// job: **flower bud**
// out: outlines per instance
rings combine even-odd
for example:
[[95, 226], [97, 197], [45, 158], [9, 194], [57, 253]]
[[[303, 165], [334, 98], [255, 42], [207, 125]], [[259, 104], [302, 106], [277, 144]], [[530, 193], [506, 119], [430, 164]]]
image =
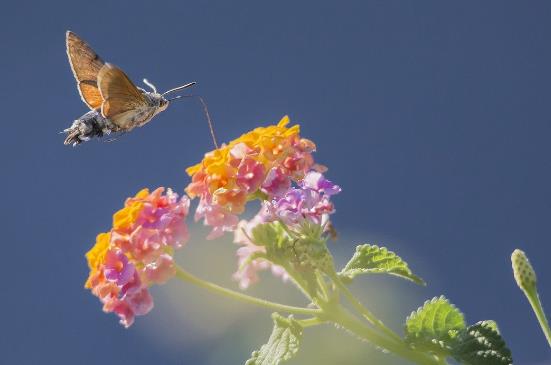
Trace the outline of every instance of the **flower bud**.
[[272, 248], [281, 248], [282, 246], [286, 246], [285, 242], [289, 240], [287, 233], [279, 222], [272, 222], [268, 223], [263, 223], [259, 224], [252, 229], [252, 239], [254, 243], [259, 246], [266, 246]]
[[537, 281], [536, 274], [526, 255], [523, 251], [519, 249], [515, 249], [512, 254], [511, 257], [512, 264], [514, 276], [518, 286], [523, 290], [527, 290], [534, 289], [536, 285]]

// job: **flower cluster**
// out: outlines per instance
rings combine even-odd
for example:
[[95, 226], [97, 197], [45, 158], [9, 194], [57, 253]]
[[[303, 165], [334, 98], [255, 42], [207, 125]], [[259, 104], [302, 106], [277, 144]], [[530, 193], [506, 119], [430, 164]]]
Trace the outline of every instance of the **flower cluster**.
[[[220, 236], [225, 232], [235, 231], [234, 241], [242, 245], [237, 252], [240, 267], [233, 277], [239, 281], [241, 288], [245, 288], [258, 280], [257, 271], [271, 269], [274, 274], [286, 278], [287, 274], [284, 269], [260, 258], [252, 259], [266, 250], [250, 241], [251, 230], [258, 224], [279, 220], [289, 226], [299, 225], [305, 219], [319, 225], [327, 223], [329, 214], [335, 210], [329, 196], [339, 192], [340, 188], [324, 178], [321, 172], [324, 168], [315, 164], [312, 156], [315, 146], [313, 142], [300, 137], [298, 124], [288, 128], [289, 118], [285, 117], [276, 125], [258, 128], [205, 155], [202, 162], [185, 170], [192, 177], [192, 181], [185, 190], [191, 198], [199, 197], [200, 201], [195, 214], [195, 220], [204, 219], [205, 224], [213, 228], [207, 238], [212, 239]], [[254, 198], [261, 198], [263, 207], [254, 219], [240, 222], [238, 217], [245, 209], [246, 202]], [[293, 188], [293, 182], [299, 186]]]
[[276, 125], [258, 128], [215, 150], [206, 154], [202, 162], [185, 170], [192, 177], [192, 181], [185, 190], [191, 198], [199, 197], [200, 201], [195, 216], [196, 220], [204, 219], [204, 223], [213, 228], [208, 237], [210, 239], [221, 236], [225, 231], [234, 231], [238, 223], [238, 215], [243, 213], [247, 200], [260, 196], [270, 200], [283, 195], [290, 188], [292, 181], [302, 180], [307, 172], [315, 167], [311, 153], [316, 149], [313, 142], [300, 137], [298, 124], [288, 128], [289, 118], [285, 117]]
[[340, 192], [341, 188], [325, 178], [320, 172], [310, 170], [302, 180], [298, 182], [300, 188], [291, 188], [284, 193], [281, 197], [277, 197], [270, 201], [265, 202], [266, 207], [273, 220], [278, 219], [290, 227], [296, 226], [304, 220], [308, 220], [319, 225], [326, 223], [330, 214], [334, 212], [334, 207], [329, 197]]
[[237, 251], [239, 268], [233, 277], [238, 281], [241, 288], [245, 289], [258, 280], [258, 271], [270, 269], [274, 275], [279, 276], [285, 281], [288, 277], [284, 269], [262, 258], [254, 258], [260, 253], [266, 253], [265, 247], [257, 245], [251, 240], [253, 228], [262, 223], [277, 221], [284, 223], [290, 229], [300, 229], [301, 224], [307, 221], [319, 225], [327, 225], [329, 221], [329, 215], [334, 212], [334, 206], [330, 200], [331, 196], [340, 192], [341, 188], [325, 178], [320, 172], [310, 171], [298, 182], [299, 188], [291, 187], [279, 196], [263, 201], [261, 209], [251, 221], [242, 220], [239, 224], [234, 237], [234, 241], [242, 246]]
[[175, 265], [173, 261], [173, 250], [183, 246], [189, 238], [187, 227], [184, 221], [189, 211], [189, 200], [186, 195], [181, 198], [169, 188], [164, 194], [164, 188], [159, 188], [151, 193], [146, 189], [140, 191], [135, 197], [127, 199], [124, 207], [113, 215], [113, 226], [110, 232], [98, 234], [94, 247], [86, 255], [90, 271], [85, 287], [90, 289], [101, 301], [105, 312], [114, 312], [121, 318], [121, 322], [126, 328], [132, 324], [136, 315], [144, 315], [152, 309], [153, 302], [148, 289], [152, 284], [162, 284], [175, 274]]
[[[193, 178], [186, 191], [190, 198], [200, 198], [194, 219], [201, 220], [213, 229], [207, 238], [215, 238], [226, 232], [235, 232], [234, 241], [242, 246], [237, 251], [239, 268], [234, 277], [243, 289], [257, 281], [259, 271], [271, 269], [272, 273], [286, 280], [289, 276], [284, 268], [273, 263], [267, 255], [266, 247], [251, 241], [253, 229], [259, 224], [277, 221], [285, 225], [287, 229], [299, 231], [305, 221], [314, 224], [321, 230], [329, 223], [328, 216], [335, 211], [330, 197], [341, 190], [321, 174], [324, 168], [315, 164], [312, 155], [316, 145], [312, 142], [299, 136], [299, 125], [288, 127], [289, 120], [286, 116], [276, 125], [258, 128], [205, 155], [202, 162], [185, 170]], [[97, 236], [96, 244], [86, 255], [90, 271], [86, 286], [102, 301], [104, 311], [116, 313], [126, 327], [131, 326], [136, 315], [144, 315], [152, 309], [153, 302], [148, 289], [152, 284], [162, 284], [175, 274], [176, 266], [173, 260], [173, 251], [185, 244], [189, 236], [185, 222], [191, 202], [187, 195], [181, 198], [169, 189], [159, 188], [151, 193], [145, 188], [134, 197], [127, 199], [123, 208], [114, 214], [112, 230]], [[252, 220], [239, 222], [239, 215], [244, 212], [247, 201], [257, 198], [261, 200], [261, 210]]]

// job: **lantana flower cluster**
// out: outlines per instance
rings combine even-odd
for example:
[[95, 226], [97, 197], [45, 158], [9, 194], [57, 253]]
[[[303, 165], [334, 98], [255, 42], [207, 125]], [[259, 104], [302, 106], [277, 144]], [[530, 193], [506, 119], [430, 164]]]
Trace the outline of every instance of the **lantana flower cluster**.
[[[204, 224], [214, 227], [207, 238], [215, 238], [227, 231], [235, 231], [234, 241], [242, 246], [237, 251], [239, 268], [234, 277], [243, 289], [258, 280], [258, 271], [268, 269], [285, 280], [288, 276], [284, 269], [262, 259], [251, 259], [252, 255], [264, 252], [265, 248], [254, 244], [250, 239], [252, 229], [259, 224], [278, 220], [290, 227], [298, 225], [305, 219], [319, 225], [327, 224], [329, 215], [334, 212], [334, 206], [330, 200], [330, 196], [340, 192], [340, 188], [325, 178], [322, 173], [326, 168], [314, 163], [312, 155], [316, 148], [314, 142], [300, 137], [298, 124], [288, 128], [289, 118], [285, 116], [277, 125], [255, 129], [224, 146], [206, 154], [202, 162], [187, 169], [188, 174], [192, 176], [192, 181], [185, 190], [191, 198], [199, 197], [200, 201], [195, 216], [196, 220], [204, 219]], [[261, 201], [261, 210], [252, 220], [239, 222], [238, 215], [244, 212], [247, 201], [258, 197]]]
[[119, 316], [123, 325], [127, 328], [133, 323], [135, 316], [147, 314], [153, 307], [153, 301], [148, 289], [151, 285], [164, 283], [175, 274], [175, 265], [173, 259], [173, 252], [184, 245], [189, 237], [188, 230], [185, 221], [189, 208], [189, 199], [186, 195], [179, 199], [178, 195], [169, 189], [164, 194], [164, 188], [159, 188], [150, 193], [147, 189], [140, 190], [135, 197], [127, 199], [123, 208], [113, 215], [113, 226], [110, 232], [98, 234], [94, 247], [86, 254], [90, 273], [85, 285], [102, 301], [104, 312], [114, 312]]
[[262, 202], [260, 210], [253, 219], [240, 221], [234, 236], [234, 241], [242, 246], [237, 251], [239, 269], [234, 274], [234, 279], [238, 281], [241, 288], [245, 289], [259, 280], [258, 271], [270, 269], [274, 275], [286, 280], [288, 276], [283, 268], [263, 259], [251, 259], [254, 255], [265, 252], [265, 247], [257, 245], [251, 240], [253, 230], [257, 225], [270, 222], [279, 221], [286, 225], [289, 229], [299, 230], [301, 225], [305, 221], [324, 226], [325, 229], [330, 229], [329, 215], [335, 212], [334, 206], [330, 199], [332, 195], [340, 192], [341, 188], [325, 178], [320, 172], [310, 171], [298, 182], [299, 188], [291, 187], [280, 196]]
[[[186, 169], [192, 180], [185, 190], [188, 195], [181, 198], [170, 189], [159, 188], [150, 193], [146, 188], [126, 201], [124, 207], [113, 215], [113, 226], [109, 232], [98, 234], [95, 246], [86, 254], [90, 273], [85, 285], [103, 304], [104, 311], [116, 313], [125, 327], [132, 326], [136, 316], [147, 314], [153, 307], [153, 300], [148, 289], [155, 284], [161, 284], [173, 277], [227, 297], [291, 314], [287, 318], [273, 312], [274, 328], [267, 344], [252, 353], [247, 363], [279, 363], [290, 359], [297, 352], [296, 344], [304, 328], [329, 322], [382, 349], [419, 364], [442, 364], [452, 357], [455, 362], [512, 364], [512, 358], [493, 321], [483, 321], [467, 327], [462, 314], [443, 296], [428, 301], [405, 320], [406, 336], [402, 338], [371, 313], [349, 290], [348, 285], [355, 276], [373, 271], [395, 275], [423, 285], [423, 280], [416, 276], [402, 259], [385, 248], [374, 245], [359, 245], [351, 259], [339, 273], [326, 241], [336, 234], [329, 219], [335, 211], [332, 197], [342, 189], [324, 176], [325, 168], [313, 162], [314, 143], [300, 136], [298, 125], [288, 127], [289, 119], [285, 117], [276, 125], [256, 129], [206, 154], [201, 163]], [[186, 222], [191, 198], [200, 198], [194, 217], [212, 228], [207, 238], [212, 239], [232, 231], [237, 245], [238, 268], [233, 276], [243, 290], [259, 280], [259, 271], [268, 270], [285, 280], [290, 279], [311, 303], [306, 308], [277, 303], [236, 292], [197, 277], [175, 264], [173, 252], [184, 245], [189, 237]], [[542, 313], [535, 286], [535, 275], [522, 251], [516, 250], [513, 256], [514, 273], [519, 285], [527, 293], [536, 313]], [[441, 309], [461, 319], [460, 323], [445, 324], [443, 331], [457, 334], [441, 341], [436, 335], [420, 338], [418, 324], [431, 315], [435, 308]], [[239, 221], [239, 216], [246, 211], [247, 201], [259, 201], [260, 209], [252, 219]], [[374, 254], [383, 258], [383, 264], [369, 262]], [[384, 259], [393, 256], [396, 265], [385, 265]], [[425, 344], [437, 341], [442, 345], [435, 349]], [[290, 352], [281, 349], [294, 344], [294, 350]], [[522, 275], [527, 266], [530, 275]], [[349, 305], [340, 304], [345, 299]], [[541, 327], [546, 330], [544, 319]]]
[[244, 212], [247, 201], [255, 197], [263, 197], [268, 200], [281, 196], [291, 187], [291, 182], [301, 180], [314, 165], [311, 153], [316, 149], [314, 143], [299, 136], [299, 125], [288, 128], [289, 118], [285, 116], [277, 125], [258, 128], [207, 154], [200, 163], [187, 169], [186, 172], [192, 177], [192, 181], [185, 190], [191, 198], [199, 197], [200, 201], [195, 216], [196, 220], [204, 219], [204, 223], [214, 228], [207, 238], [212, 239], [220, 236], [225, 232], [234, 231], [239, 221], [238, 215]]
[[[125, 327], [131, 326], [136, 316], [148, 313], [153, 308], [153, 301], [148, 289], [152, 284], [162, 284], [175, 275], [177, 269], [173, 259], [174, 250], [183, 246], [189, 238], [186, 222], [191, 198], [200, 198], [195, 214], [195, 220], [213, 228], [206, 238], [214, 239], [228, 232], [234, 232], [234, 241], [240, 245], [237, 254], [239, 268], [233, 276], [243, 290], [258, 280], [258, 271], [270, 269], [273, 274], [287, 280], [288, 272], [258, 254], [266, 252], [266, 248], [251, 241], [253, 228], [260, 224], [279, 221], [291, 230], [298, 230], [305, 221], [325, 228], [329, 227], [329, 215], [335, 211], [330, 197], [339, 192], [341, 188], [324, 177], [325, 167], [314, 163], [312, 155], [316, 147], [313, 142], [300, 136], [299, 125], [288, 127], [289, 118], [285, 117], [276, 125], [258, 128], [206, 154], [200, 163], [185, 170], [193, 179], [185, 190], [188, 196], [180, 197], [170, 189], [159, 188], [150, 193], [146, 188], [126, 201], [124, 207], [113, 215], [113, 229], [97, 236], [96, 244], [86, 255], [90, 271], [86, 286], [102, 301], [104, 311], [116, 313]], [[245, 212], [247, 201], [260, 199], [261, 210], [252, 220], [239, 220], [239, 215]]]

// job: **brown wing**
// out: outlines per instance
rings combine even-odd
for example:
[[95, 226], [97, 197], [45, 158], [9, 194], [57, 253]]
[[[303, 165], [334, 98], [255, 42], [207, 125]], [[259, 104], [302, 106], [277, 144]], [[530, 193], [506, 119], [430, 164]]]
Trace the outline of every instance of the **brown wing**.
[[104, 65], [103, 61], [94, 51], [90, 46], [73, 32], [67, 30], [66, 35], [66, 45], [68, 58], [72, 71], [77, 82], [77, 86], [83, 102], [91, 109], [96, 109], [100, 107], [103, 101], [97, 85], [97, 77], [100, 70]]
[[98, 74], [98, 84], [103, 102], [101, 106], [101, 112], [104, 117], [109, 119], [118, 126], [122, 128], [128, 128], [133, 121], [132, 114], [141, 111], [149, 106], [146, 99], [123, 71], [114, 65], [107, 63], [102, 68]]

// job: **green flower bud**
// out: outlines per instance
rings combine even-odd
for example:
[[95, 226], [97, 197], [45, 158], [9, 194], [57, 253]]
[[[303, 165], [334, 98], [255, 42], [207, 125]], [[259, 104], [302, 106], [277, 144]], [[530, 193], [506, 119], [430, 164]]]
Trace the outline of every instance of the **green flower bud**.
[[512, 264], [514, 276], [518, 286], [523, 290], [528, 290], [535, 289], [537, 281], [536, 274], [525, 253], [519, 249], [515, 249], [512, 254], [511, 257]]
[[536, 287], [537, 279], [535, 272], [526, 255], [522, 250], [516, 249], [512, 254], [511, 258], [514, 276], [517, 283], [526, 296], [531, 306], [546, 337], [550, 347], [551, 347], [551, 329], [548, 322]]
[[333, 269], [333, 260], [324, 240], [312, 239], [307, 237], [307, 238], [298, 239], [294, 241], [289, 254], [292, 254], [291, 261], [293, 262], [299, 267], [312, 269], [316, 268], [325, 271], [329, 268]]
[[256, 226], [252, 229], [252, 239], [255, 244], [260, 246], [275, 247], [281, 246], [283, 242], [289, 240], [289, 238], [285, 230], [279, 222], [268, 223], [260, 224]]

